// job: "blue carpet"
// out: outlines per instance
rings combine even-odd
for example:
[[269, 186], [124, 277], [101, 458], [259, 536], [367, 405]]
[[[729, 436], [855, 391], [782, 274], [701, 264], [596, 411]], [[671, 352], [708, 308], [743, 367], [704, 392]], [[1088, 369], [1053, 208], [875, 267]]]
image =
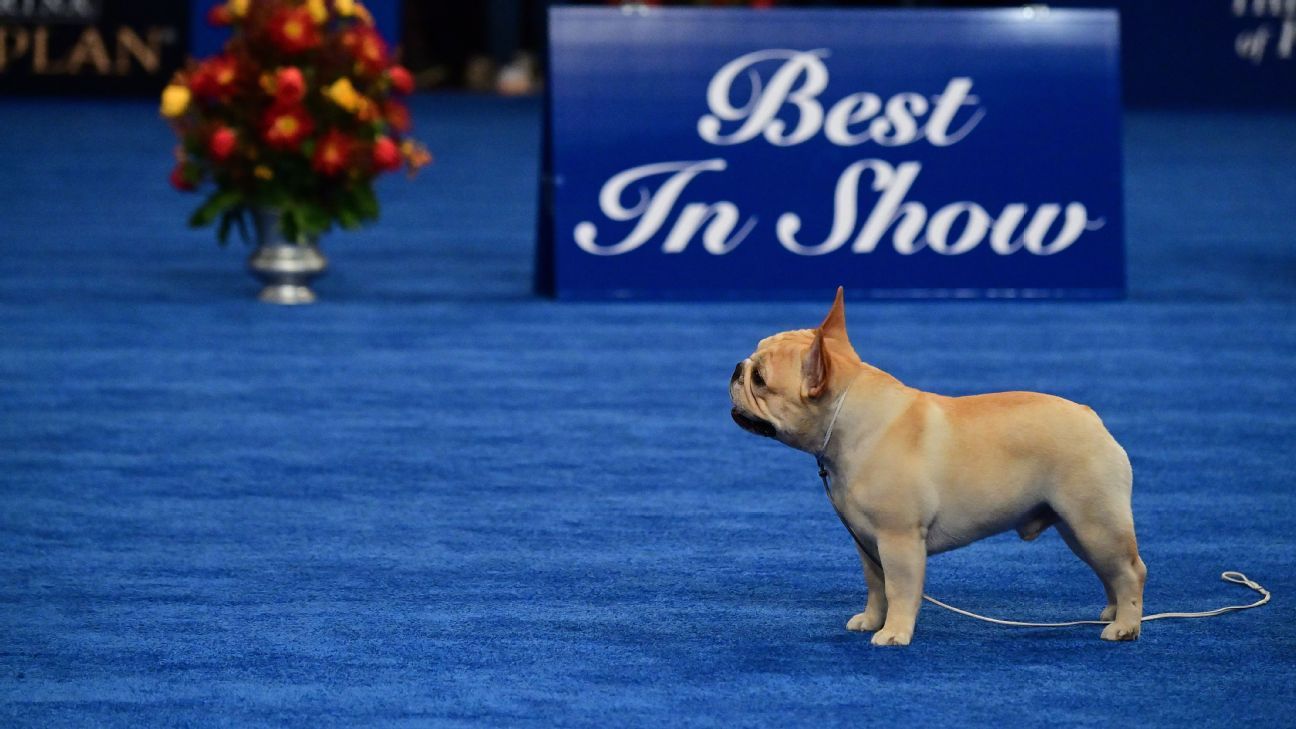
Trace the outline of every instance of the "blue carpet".
[[[1253, 597], [1216, 579], [1222, 569], [1241, 569], [1275, 591], [1271, 607], [1211, 620], [1149, 623], [1137, 644], [1103, 644], [1095, 627], [1052, 631], [998, 628], [925, 607], [910, 649], [878, 650], [842, 627], [865, 599], [857, 557], [821, 493], [810, 457], [743, 434], [729, 422], [725, 382], [733, 365], [765, 333], [817, 323], [827, 304], [559, 304], [530, 296], [538, 104], [460, 97], [418, 98], [415, 121], [439, 159], [417, 182], [384, 181], [384, 220], [367, 230], [326, 239], [333, 266], [316, 307], [280, 310], [255, 303], [242, 251], [181, 225], [194, 201], [167, 188], [170, 139], [152, 104], [4, 100], [0, 110], [0, 723], [5, 726], [324, 725], [552, 726], [811, 725], [1291, 726], [1296, 676], [1296, 319], [1296, 137], [1291, 116], [1136, 114], [1126, 120], [1131, 299], [1112, 303], [858, 303], [849, 308], [855, 345], [866, 358], [913, 385], [953, 395], [1012, 388], [1051, 391], [1095, 406], [1131, 454], [1149, 611], [1204, 609]], [[931, 560], [928, 591], [970, 609], [1034, 620], [1097, 616], [1100, 584], [1051, 532], [1031, 545], [1003, 536]]]

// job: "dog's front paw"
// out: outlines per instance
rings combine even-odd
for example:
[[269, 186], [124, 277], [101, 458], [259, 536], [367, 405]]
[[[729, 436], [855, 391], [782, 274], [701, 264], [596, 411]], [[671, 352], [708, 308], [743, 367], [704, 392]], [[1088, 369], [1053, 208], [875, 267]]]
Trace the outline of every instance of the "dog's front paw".
[[1139, 637], [1141, 630], [1141, 623], [1135, 623], [1131, 625], [1124, 625], [1117, 623], [1113, 623], [1106, 626], [1100, 635], [1103, 640], [1116, 641], [1131, 641], [1135, 640]]
[[865, 611], [855, 615], [850, 619], [846, 625], [847, 630], [858, 632], [870, 632], [878, 630], [883, 626], [884, 620], [884, 615], [871, 613]]
[[876, 646], [905, 646], [910, 644], [912, 637], [912, 631], [901, 631], [884, 627], [872, 636], [871, 643]]

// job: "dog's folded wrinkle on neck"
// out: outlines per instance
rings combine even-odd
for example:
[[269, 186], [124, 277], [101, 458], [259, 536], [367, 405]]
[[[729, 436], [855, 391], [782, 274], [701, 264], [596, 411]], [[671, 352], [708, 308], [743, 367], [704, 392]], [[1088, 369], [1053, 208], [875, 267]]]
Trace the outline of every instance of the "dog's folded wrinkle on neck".
[[882, 566], [865, 569], [869, 589], [867, 607], [846, 624], [852, 630], [875, 631], [874, 644], [905, 645], [911, 640], [921, 596], [926, 557], [1013, 528], [1027, 541], [1055, 525], [1069, 546], [1098, 574], [1108, 598], [1102, 617], [1114, 621], [1103, 630], [1105, 640], [1131, 640], [1139, 635], [1146, 570], [1138, 554], [1130, 502], [1132, 474], [1127, 455], [1090, 408], [1048, 394], [1009, 392], [953, 398], [917, 390], [860, 359], [847, 334], [843, 291], [839, 287], [835, 302], [818, 328], [782, 332], [763, 339], [754, 353], [736, 366], [730, 384], [733, 420], [743, 429], [816, 455], [828, 466], [834, 483], [830, 497], [862, 547], [880, 556]]

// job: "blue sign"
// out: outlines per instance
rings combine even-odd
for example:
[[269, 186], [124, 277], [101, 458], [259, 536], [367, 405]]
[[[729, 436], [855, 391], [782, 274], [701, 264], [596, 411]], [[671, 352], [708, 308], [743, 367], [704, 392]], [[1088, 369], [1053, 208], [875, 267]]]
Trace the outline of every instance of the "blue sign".
[[1116, 7], [1121, 14], [1124, 94], [1127, 104], [1137, 106], [1243, 108], [1296, 108], [1296, 0], [1206, 0], [1198, 2], [1166, 2], [1162, 0], [1067, 0], [1070, 6]]
[[820, 298], [840, 283], [858, 297], [1122, 297], [1124, 290], [1117, 14], [1107, 10], [795, 10], [619, 9], [563, 7], [550, 11], [550, 73], [537, 288], [563, 298]]

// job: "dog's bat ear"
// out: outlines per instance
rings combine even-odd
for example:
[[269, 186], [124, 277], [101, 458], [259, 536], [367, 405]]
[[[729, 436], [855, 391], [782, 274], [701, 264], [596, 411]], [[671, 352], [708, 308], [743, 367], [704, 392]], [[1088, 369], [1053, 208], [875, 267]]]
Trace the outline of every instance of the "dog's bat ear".
[[823, 331], [829, 336], [838, 336], [842, 339], [846, 339], [846, 328], [844, 302], [844, 287], [838, 286], [834, 301], [827, 315], [819, 326], [819, 330]]
[[860, 359], [850, 342], [846, 326], [844, 299], [844, 288], [840, 286], [837, 289], [835, 299], [828, 313], [820, 325], [817, 331], [822, 333], [825, 338], [832, 339], [836, 343], [842, 345], [856, 360]]
[[810, 398], [819, 398], [826, 390], [828, 385], [830, 364], [825, 344], [824, 330], [821, 328], [816, 330], [813, 342], [803, 362], [803, 375], [805, 391]]

